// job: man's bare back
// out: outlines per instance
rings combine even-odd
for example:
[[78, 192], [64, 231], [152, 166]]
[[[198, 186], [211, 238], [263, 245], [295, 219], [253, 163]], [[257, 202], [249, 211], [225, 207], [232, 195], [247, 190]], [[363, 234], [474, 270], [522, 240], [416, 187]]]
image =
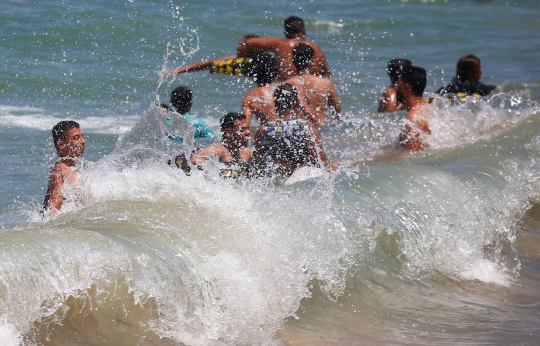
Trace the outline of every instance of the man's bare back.
[[306, 102], [313, 110], [317, 118], [316, 123], [323, 125], [325, 123], [328, 117], [327, 112], [329, 107], [334, 116], [340, 114], [342, 110], [338, 97], [337, 91], [333, 83], [329, 79], [309, 74], [303, 74], [290, 78], [285, 82], [294, 85], [297, 89], [302, 90], [306, 98]]
[[431, 131], [429, 127], [429, 119], [434, 115], [428, 104], [419, 104], [409, 110], [405, 117], [407, 121], [405, 125], [405, 130], [400, 136], [400, 142], [406, 150], [417, 151], [425, 149], [426, 145], [421, 139], [422, 136], [431, 134]]

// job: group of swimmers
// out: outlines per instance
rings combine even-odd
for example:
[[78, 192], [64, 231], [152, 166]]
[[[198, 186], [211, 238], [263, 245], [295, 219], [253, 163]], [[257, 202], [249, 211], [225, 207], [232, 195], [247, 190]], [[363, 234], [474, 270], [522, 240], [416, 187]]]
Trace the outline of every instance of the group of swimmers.
[[[336, 89], [330, 78], [331, 72], [327, 59], [319, 46], [306, 38], [306, 28], [302, 19], [293, 15], [285, 20], [285, 38], [250, 35], [243, 37], [237, 46], [237, 54], [225, 58], [200, 61], [168, 72], [173, 75], [206, 69], [216, 72], [246, 75], [258, 84], [242, 98], [240, 112], [229, 112], [220, 119], [221, 142], [194, 151], [188, 159], [182, 154], [174, 162], [187, 173], [191, 170], [189, 163], [199, 169], [203, 169], [204, 162], [213, 156], [230, 168], [222, 171], [223, 175], [237, 176], [242, 175], [289, 176], [300, 167], [313, 164], [334, 172], [338, 167], [338, 163], [329, 161], [323, 148], [319, 127], [327, 123], [329, 111], [337, 120], [342, 110]], [[399, 138], [400, 146], [406, 150], [417, 151], [426, 147], [422, 140], [423, 135], [431, 133], [428, 122], [432, 112], [423, 96], [427, 80], [425, 70], [404, 59], [394, 59], [389, 62], [387, 70], [392, 84], [383, 91], [378, 108], [379, 113], [406, 110], [405, 126]], [[76, 179], [77, 174], [74, 158], [84, 155], [85, 141], [78, 124], [73, 121], [62, 121], [53, 128], [53, 138], [59, 159], [52, 170], [43, 209], [48, 209], [53, 213], [60, 209], [63, 199], [61, 191], [64, 183]], [[456, 76], [448, 86], [438, 89], [437, 94], [448, 98], [467, 95], [484, 96], [490, 93], [495, 87], [485, 85], [479, 81], [482, 71], [479, 59], [473, 55], [467, 55], [458, 61]], [[189, 116], [193, 101], [193, 93], [188, 87], [180, 86], [171, 93], [171, 103], [175, 110], [162, 103], [163, 112], [175, 111], [185, 117], [195, 128], [195, 138], [215, 136], [201, 118]], [[259, 124], [253, 139], [254, 149], [248, 147], [251, 136], [250, 124], [254, 116]]]

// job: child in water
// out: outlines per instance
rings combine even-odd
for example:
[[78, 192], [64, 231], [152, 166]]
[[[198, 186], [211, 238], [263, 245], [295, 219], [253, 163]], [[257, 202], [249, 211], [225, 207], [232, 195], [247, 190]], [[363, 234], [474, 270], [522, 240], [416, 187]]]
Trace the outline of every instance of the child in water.
[[185, 86], [180, 86], [172, 91], [171, 96], [170, 102], [177, 112], [183, 116], [186, 120], [192, 124], [195, 129], [194, 138], [213, 138], [215, 133], [210, 129], [202, 118], [196, 117], [188, 114], [191, 110], [193, 102], [193, 94], [192, 90]]
[[75, 183], [80, 173], [76, 167], [76, 163], [75, 158], [83, 157], [85, 150], [85, 140], [78, 123], [69, 119], [68, 121], [62, 121], [55, 125], [52, 130], [53, 141], [57, 152], [57, 160], [51, 171], [49, 179], [48, 186], [43, 205], [43, 211], [48, 210], [52, 216], [60, 209], [65, 198], [63, 191], [66, 184]]

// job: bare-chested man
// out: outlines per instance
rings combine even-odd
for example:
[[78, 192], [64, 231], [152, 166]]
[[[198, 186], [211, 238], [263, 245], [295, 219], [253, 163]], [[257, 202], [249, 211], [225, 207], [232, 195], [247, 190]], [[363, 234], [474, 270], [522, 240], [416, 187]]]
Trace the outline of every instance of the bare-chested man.
[[293, 49], [293, 62], [298, 74], [285, 82], [294, 85], [297, 89], [302, 91], [305, 96], [307, 104], [313, 109], [315, 117], [315, 124], [319, 126], [324, 124], [328, 117], [327, 113], [328, 108], [337, 119], [342, 110], [338, 97], [337, 91], [334, 85], [330, 79], [310, 74], [308, 67], [314, 55], [314, 50], [308, 45], [304, 43], [299, 43]]
[[79, 175], [76, 165], [75, 158], [82, 157], [85, 151], [85, 144], [86, 142], [77, 122], [69, 120], [60, 122], [54, 126], [52, 132], [53, 140], [57, 153], [57, 161], [51, 171], [48, 186], [43, 205], [43, 210], [47, 210], [53, 215], [60, 209], [65, 198], [63, 191], [66, 184], [75, 183]]
[[399, 141], [405, 150], [414, 151], [424, 150], [428, 146], [422, 140], [423, 136], [431, 134], [429, 126], [429, 118], [433, 115], [427, 104], [423, 101], [423, 93], [426, 86], [426, 72], [423, 68], [415, 66], [409, 66], [403, 68], [402, 72], [398, 80], [396, 91], [396, 95], [399, 102], [403, 103], [407, 111], [405, 129], [400, 135]]
[[257, 37], [246, 39], [242, 39], [237, 47], [237, 51], [244, 56], [249, 56], [259, 52], [273, 52], [276, 56], [278, 67], [278, 78], [281, 80], [286, 80], [296, 74], [296, 69], [293, 63], [293, 48], [299, 43], [304, 43], [310, 46], [314, 51], [314, 56], [308, 67], [309, 73], [326, 77], [331, 77], [331, 71], [327, 60], [323, 52], [319, 46], [312, 41], [306, 39], [306, 29], [303, 20], [296, 16], [291, 16], [284, 21], [286, 38], [270, 37], [267, 38]]

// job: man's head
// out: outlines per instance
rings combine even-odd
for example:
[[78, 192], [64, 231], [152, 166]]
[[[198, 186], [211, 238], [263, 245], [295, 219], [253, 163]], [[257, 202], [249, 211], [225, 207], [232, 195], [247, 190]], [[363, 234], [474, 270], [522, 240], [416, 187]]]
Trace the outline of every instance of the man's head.
[[456, 76], [459, 80], [463, 82], [468, 81], [475, 82], [480, 80], [482, 73], [481, 63], [479, 58], [474, 55], [470, 54], [465, 56], [464, 56], [459, 59], [457, 65], [457, 69]]
[[246, 116], [242, 113], [236, 112], [228, 112], [222, 117], [220, 121], [220, 125], [223, 137], [226, 142], [239, 148], [242, 147], [247, 147], [251, 134], [247, 120]]
[[423, 68], [415, 66], [407, 66], [403, 68], [402, 73], [398, 79], [398, 82], [396, 91], [397, 97], [400, 102], [404, 102], [406, 93], [412, 96], [421, 97], [425, 89], [427, 82], [426, 72]]
[[172, 91], [171, 96], [170, 102], [179, 114], [185, 114], [189, 113], [192, 107], [192, 103], [193, 95], [192, 91], [186, 86], [180, 86]]
[[304, 43], [298, 43], [293, 49], [293, 63], [298, 71], [302, 71], [306, 69], [309, 65], [314, 55], [314, 50], [308, 45]]
[[277, 77], [277, 64], [274, 56], [268, 53], [260, 53], [250, 58], [249, 62], [247, 69], [247, 73], [249, 77], [260, 85], [266, 85], [272, 83]]
[[285, 83], [280, 85], [275, 89], [274, 94], [274, 100], [276, 108], [278, 113], [282, 113], [295, 107], [299, 104], [297, 88], [292, 85], [288, 83]]
[[163, 113], [171, 112], [172, 110], [167, 104], [163, 103], [162, 103], [161, 102], [160, 107]]
[[289, 39], [294, 37], [298, 35], [305, 35], [306, 33], [306, 29], [304, 23], [304, 22], [300, 17], [294, 16], [289, 16], [284, 22], [284, 29], [285, 37]]
[[85, 144], [86, 142], [77, 122], [70, 120], [65, 121], [61, 121], [53, 127], [52, 131], [53, 141], [59, 157], [82, 157], [85, 151]]
[[393, 85], [396, 85], [399, 77], [401, 74], [404, 67], [408, 66], [412, 66], [412, 64], [410, 60], [404, 59], [394, 59], [390, 60], [387, 66], [387, 72], [390, 77], [391, 81]]

